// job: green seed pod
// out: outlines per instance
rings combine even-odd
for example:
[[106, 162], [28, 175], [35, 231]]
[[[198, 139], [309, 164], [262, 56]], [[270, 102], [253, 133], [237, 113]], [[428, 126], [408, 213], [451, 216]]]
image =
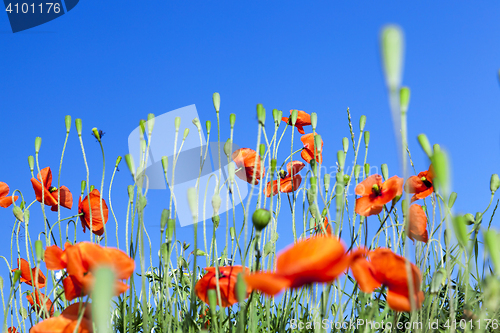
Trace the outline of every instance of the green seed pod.
[[132, 203], [134, 199], [134, 186], [132, 185], [128, 185], [127, 188], [127, 190], [129, 198], [130, 203]]
[[[28, 316], [28, 312], [25, 308], [21, 306], [19, 309], [19, 313], [21, 316], [24, 321]], [[10, 328], [8, 331], [9, 332], [11, 332]], [[15, 332], [17, 332], [16, 330]]]
[[90, 187], [90, 192], [92, 192], [95, 188], [94, 184], [93, 186], [92, 184]]
[[28, 155], [28, 161], [31, 173], [32, 172], [34, 171], [34, 158], [31, 154], [29, 157]]
[[273, 174], [275, 172], [277, 164], [277, 160], [275, 159], [271, 159], [271, 173]]
[[370, 133], [369, 131], [365, 131], [364, 134], [364, 138], [365, 148], [368, 148], [369, 143], [370, 139]]
[[477, 212], [475, 216], [475, 221], [478, 225], [479, 224], [482, 222], [482, 218], [483, 216], [481, 212]]
[[174, 239], [173, 238], [174, 231], [175, 227], [175, 220], [173, 219], [168, 219], [167, 222], [167, 230], [166, 237], [170, 240]]
[[196, 188], [192, 187], [190, 189], [189, 187], [187, 191], [188, 201], [189, 207], [192, 215], [194, 219], [197, 219], [198, 213], [198, 200]]
[[216, 91], [213, 95], [213, 104], [215, 109], [217, 113], [220, 111], [220, 94], [217, 92]]
[[66, 132], [68, 133], [70, 132], [71, 124], [71, 117], [70, 115], [66, 115], [65, 118], [65, 122]]
[[197, 128], [198, 132], [201, 132], [201, 126], [200, 122], [198, 118], [194, 118], [192, 121], [192, 122], [195, 126]]
[[417, 138], [419, 143], [421, 147], [428, 157], [429, 158], [431, 158], [432, 154], [432, 151], [430, 143], [426, 135], [424, 134], [419, 134]]
[[390, 91], [396, 91], [400, 87], [403, 67], [404, 47], [404, 38], [402, 30], [397, 25], [387, 25], [382, 30], [380, 43], [384, 73], [386, 81], [386, 84]]
[[273, 119], [277, 126], [279, 126], [280, 123], [282, 119], [281, 118], [279, 115], [279, 110], [277, 109], [273, 109], [272, 111]]
[[366, 163], [364, 165], [365, 177], [368, 177], [370, 174], [370, 164]]
[[342, 141], [343, 149], [344, 153], [346, 154], [348, 150], [349, 144], [349, 139], [346, 137], [344, 137]]
[[174, 121], [175, 129], [176, 132], [178, 132], [180, 127], [181, 122], [181, 118], [180, 117], [176, 117]]
[[86, 185], [86, 182], [87, 181], [83, 180], [81, 182], [81, 194], [83, 197], [83, 193], [85, 192]]
[[438, 144], [434, 144], [433, 147], [434, 154], [435, 152], [439, 152], [441, 149], [440, 150], [440, 145]]
[[207, 120], [209, 121], [206, 121], [206, 125], [207, 135], [209, 135], [211, 130], [211, 121]]
[[455, 202], [457, 197], [457, 193], [456, 192], [452, 192], [450, 195], [448, 202], [448, 207], [451, 209], [453, 206]]
[[239, 273], [237, 277], [236, 286], [236, 294], [237, 298], [240, 303], [244, 301], [246, 299], [247, 295], [247, 288], [245, 280], [242, 273]]
[[234, 127], [236, 116], [234, 113], [231, 113], [230, 116], [230, 126], [232, 130]]
[[235, 239], [235, 233], [236, 235], [235, 229], [234, 227], [230, 227], [230, 233], [231, 241], [234, 241]]
[[469, 213], [468, 213], [464, 215], [464, 220], [467, 225], [471, 225], [475, 223], [474, 222], [475, 220], [473, 215]]
[[126, 154], [125, 156], [125, 160], [129, 170], [133, 178], [135, 179], [135, 166], [134, 161], [131, 155], [130, 154]]
[[95, 138], [100, 142], [101, 142], [101, 138], [99, 132], [99, 130], [95, 127], [91, 129], [93, 130], [92, 131]]
[[402, 87], [400, 90], [400, 105], [401, 111], [402, 113], [406, 113], [407, 111], [410, 99], [410, 89], [407, 87]]
[[318, 152], [319, 155], [322, 145], [322, 140], [321, 135], [317, 134], [314, 137], [315, 150]]
[[35, 243], [35, 250], [36, 258], [37, 262], [40, 262], [44, 257], [44, 253], [43, 244], [41, 240], [36, 240]]
[[80, 118], [76, 118], [78, 119], [75, 119], [75, 125], [77, 132], [78, 136], [80, 137], [82, 133], [82, 120]]
[[449, 177], [449, 165], [448, 158], [447, 154], [443, 151], [435, 151], [431, 159], [435, 174], [435, 176], [433, 184], [436, 189], [436, 183], [443, 193], [445, 197], [448, 195], [450, 182]]
[[260, 144], [259, 148], [259, 152], [261, 157], [264, 157], [266, 149], [266, 148], [265, 144]]
[[189, 133], [189, 128], [185, 128], [183, 135], [183, 140], [185, 140]]
[[359, 179], [360, 172], [361, 170], [361, 166], [356, 164], [354, 167], [354, 176], [356, 180]]
[[270, 221], [272, 217], [271, 212], [265, 209], [260, 208], [255, 211], [252, 216], [252, 221], [254, 226], [257, 231], [261, 231], [262, 230], [267, 226]]
[[292, 110], [290, 120], [292, 126], [295, 126], [298, 116], [298, 110]]
[[324, 182], [325, 192], [328, 192], [329, 190], [331, 177], [328, 173], [324, 175]]
[[337, 153], [337, 158], [339, 167], [341, 172], [343, 172], [345, 164], [345, 155], [344, 151], [340, 150]]
[[265, 109], [262, 104], [257, 104], [257, 108], [256, 106], [257, 112], [257, 116], [259, 123], [261, 126], [265, 126], [265, 124], [266, 114]]
[[144, 137], [144, 136], [146, 129], [146, 120], [142, 119], [139, 121], [140, 137], [142, 140]]
[[216, 215], [212, 217], [212, 221], [214, 225], [214, 228], [217, 229], [219, 225], [220, 221], [220, 217], [217, 215]]
[[381, 169], [382, 175], [384, 179], [385, 180], [386, 180], [390, 177], [387, 176], [389, 175], [387, 163], [386, 165], [385, 163], [381, 165]]
[[12, 283], [13, 287], [20, 278], [21, 274], [21, 270], [19, 269], [15, 271], [14, 273], [13, 280], [13, 285]]
[[309, 163], [310, 163], [311, 169], [313, 173], [314, 176], [317, 176], [317, 163], [315, 159], [311, 159]]
[[223, 149], [224, 152], [227, 157], [231, 158], [233, 152], [232, 149], [232, 142], [230, 138], [225, 142]]
[[24, 222], [24, 217], [23, 212], [21, 208], [17, 206], [14, 206], [13, 209], [13, 213], [17, 220]]
[[492, 175], [490, 179], [490, 189], [492, 194], [493, 194], [497, 191], [500, 186], [500, 179], [498, 175], [499, 174], [492, 174]]
[[312, 112], [310, 117], [311, 119], [311, 123], [313, 131], [315, 131], [317, 127], [317, 114], [314, 112]]
[[119, 168], [118, 167], [122, 159], [122, 157], [120, 156], [118, 156], [115, 163], [115, 168]]
[[148, 134], [151, 135], [152, 132], [154, 127], [155, 121], [155, 115], [153, 113], [149, 113], [147, 117]]
[[360, 131], [363, 131], [366, 124], [366, 117], [367, 116], [363, 115], [360, 117], [359, 124]]
[[344, 174], [343, 180], [345, 185], [347, 185], [348, 181], [349, 183], [350, 177], [350, 176], [346, 174]]
[[[183, 245], [183, 250], [185, 251], [190, 248], [190, 243], [186, 243], [184, 240]], [[183, 268], [188, 268], [188, 265], [185, 259], [183, 257], [182, 260], [183, 258], [182, 265], [185, 267]]]
[[42, 138], [40, 137], [36, 137], [35, 142], [35, 150], [36, 154], [38, 154], [41, 146]]
[[165, 227], [168, 221], [170, 215], [170, 211], [167, 209], [163, 209], [161, 216], [161, 222], [160, 227], [161, 225], [161, 233], [163, 233], [165, 229]]
[[161, 159], [162, 166], [164, 174], [167, 174], [168, 166], [168, 158], [167, 156], [163, 156]]

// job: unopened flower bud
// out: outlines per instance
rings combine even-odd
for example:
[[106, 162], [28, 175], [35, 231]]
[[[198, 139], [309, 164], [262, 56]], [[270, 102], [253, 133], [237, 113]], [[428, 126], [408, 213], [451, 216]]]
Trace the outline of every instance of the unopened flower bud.
[[298, 116], [298, 110], [292, 110], [290, 120], [291, 125], [294, 126], [295, 126]]
[[43, 261], [44, 253], [43, 244], [41, 240], [36, 240], [35, 243], [35, 250], [36, 258], [37, 262], [40, 262], [42, 259]]
[[81, 195], [83, 195], [85, 191], [86, 186], [86, 182], [87, 181], [83, 180], [81, 182]]
[[385, 163], [381, 165], [381, 169], [382, 175], [385, 181], [386, 180], [390, 177], [388, 177], [389, 172], [388, 174], [388, 168], [387, 163], [386, 165]]
[[216, 91], [213, 95], [213, 104], [215, 109], [217, 113], [220, 111], [220, 94], [217, 92]]
[[232, 130], [234, 127], [236, 116], [234, 113], [231, 113], [230, 116], [230, 126]]
[[326, 173], [324, 176], [324, 182], [325, 192], [328, 192], [329, 190], [331, 177], [330, 174]]
[[24, 217], [23, 212], [21, 208], [17, 206], [14, 206], [13, 209], [13, 213], [16, 218], [17, 219], [22, 222], [24, 222]]
[[206, 123], [207, 136], [208, 134], [209, 136], [211, 129], [211, 121], [207, 120]]
[[66, 132], [68, 133], [70, 132], [71, 124], [71, 117], [70, 115], [66, 115], [65, 118], [65, 122]]
[[122, 157], [120, 156], [118, 156], [115, 163], [115, 168], [119, 168], [118, 167], [122, 159]]
[[262, 230], [267, 226], [270, 221], [272, 216], [270, 211], [260, 208], [262, 209], [258, 209], [253, 213], [252, 217], [252, 221], [254, 226], [257, 231], [261, 231]]
[[146, 129], [146, 121], [145, 119], [141, 119], [139, 122], [140, 136], [141, 139], [145, 137], [144, 136]]
[[219, 194], [217, 193], [215, 193], [212, 197], [212, 205], [214, 213], [214, 215], [217, 215], [219, 211], [221, 204], [221, 198]]
[[264, 126], [265, 124], [266, 115], [265, 110], [262, 104], [257, 104], [257, 114], [258, 120], [261, 126]]
[[161, 159], [162, 166], [164, 174], [167, 174], [168, 166], [168, 158], [167, 156], [163, 156]]
[[490, 189], [492, 194], [493, 194], [497, 191], [500, 186], [500, 179], [498, 175], [499, 174], [492, 174], [492, 175], [490, 179]]
[[180, 127], [181, 122], [181, 118], [179, 117], [175, 117], [174, 121], [175, 131], [178, 132]]
[[242, 273], [239, 273], [237, 277], [236, 286], [236, 294], [237, 298], [240, 303], [244, 301], [246, 299], [247, 295], [247, 288], [245, 280]]
[[198, 200], [196, 188], [192, 187], [187, 189], [187, 194], [189, 207], [191, 211], [191, 213], [194, 219], [196, 219], [198, 215]]
[[13, 284], [14, 286], [19, 279], [20, 279], [21, 273], [21, 269], [17, 269], [16, 271], [15, 269], [13, 280]]
[[380, 45], [382, 57], [383, 68], [387, 86], [389, 90], [397, 92], [397, 90], [400, 86], [402, 74], [404, 47], [404, 37], [403, 33], [399, 27], [395, 25], [389, 25], [384, 27], [381, 34]]
[[343, 180], [345, 185], [347, 185], [348, 181], [349, 183], [350, 178], [351, 177], [347, 174], [344, 174]]
[[132, 203], [134, 199], [134, 186], [132, 185], [128, 185], [127, 187], [127, 191], [129, 199], [129, 202]]
[[370, 139], [370, 133], [369, 131], [365, 131], [364, 134], [364, 138], [365, 148], [368, 148], [369, 143]]
[[276, 169], [277, 164], [277, 160], [275, 159], [271, 159], [271, 173], [274, 173]]
[[344, 137], [342, 141], [343, 149], [344, 153], [346, 154], [348, 150], [349, 144], [349, 139], [346, 137]]
[[260, 144], [259, 149], [260, 156], [263, 158], [265, 154], [266, 148], [265, 144]]
[[183, 135], [183, 140], [185, 140], [189, 133], [189, 128], [185, 128]]
[[151, 135], [152, 132], [154, 127], [155, 121], [155, 115], [153, 113], [149, 113], [147, 117], [148, 134]]
[[100, 142], [101, 142], [101, 138], [99, 132], [99, 131], [95, 126], [93, 129], [92, 127], [92, 132], [95, 138]]
[[175, 220], [173, 219], [168, 219], [167, 222], [167, 230], [166, 237], [170, 240], [172, 240], [173, 235], [175, 227]]
[[421, 147], [429, 158], [432, 156], [432, 151], [430, 143], [426, 135], [424, 134], [419, 134], [417, 138], [419, 143]]
[[231, 241], [234, 241], [236, 234], [235, 229], [234, 227], [230, 227], [230, 233]]
[[337, 153], [337, 158], [339, 166], [341, 172], [343, 172], [345, 163], [345, 155], [344, 151], [339, 150]]
[[34, 167], [34, 158], [31, 154], [29, 157], [28, 155], [28, 161], [31, 173], [32, 171], [33, 173]]
[[314, 112], [312, 112], [310, 117], [311, 119], [311, 123], [313, 131], [315, 131], [317, 126], [317, 114]]
[[361, 170], [361, 166], [356, 164], [354, 167], [354, 176], [356, 180], [359, 179], [360, 172]]
[[134, 161], [131, 155], [130, 154], [126, 154], [128, 155], [125, 155], [125, 160], [129, 170], [131, 174], [135, 181], [135, 168]]
[[81, 136], [82, 132], [82, 120], [80, 118], [76, 118], [78, 119], [75, 119], [75, 125], [77, 132], [78, 136]]
[[192, 122], [195, 126], [197, 128], [198, 132], [201, 132], [201, 126], [200, 122], [198, 118], [194, 118], [192, 121]]
[[464, 215], [464, 220], [467, 225], [471, 225], [475, 223], [474, 222], [475, 220], [473, 215], [469, 213], [468, 213]]
[[407, 87], [402, 87], [400, 90], [400, 105], [401, 111], [402, 113], [406, 113], [407, 111], [410, 99], [410, 89]]
[[38, 155], [41, 146], [42, 138], [40, 137], [36, 137], [35, 142], [35, 151]]
[[280, 123], [282, 119], [281, 118], [279, 115], [279, 110], [277, 109], [273, 109], [272, 111], [273, 119], [277, 126], [279, 126]]
[[163, 209], [161, 216], [161, 223], [160, 225], [161, 229], [162, 234], [163, 233], [165, 229], [167, 223], [170, 215], [170, 211], [167, 209]]
[[364, 165], [365, 177], [368, 177], [370, 174], [370, 164], [366, 163]]
[[232, 149], [232, 142], [230, 138], [228, 138], [223, 147], [223, 150], [226, 156], [230, 158], [231, 158], [233, 152]]
[[448, 207], [451, 209], [453, 206], [455, 202], [457, 197], [457, 193], [456, 192], [452, 192], [450, 195], [448, 202]]
[[230, 181], [233, 182], [234, 180], [235, 172], [235, 168], [236, 166], [234, 162], [232, 162], [228, 164], [228, 176]]
[[366, 123], [366, 116], [364, 115], [363, 114], [360, 118], [359, 123], [360, 131], [363, 131]]

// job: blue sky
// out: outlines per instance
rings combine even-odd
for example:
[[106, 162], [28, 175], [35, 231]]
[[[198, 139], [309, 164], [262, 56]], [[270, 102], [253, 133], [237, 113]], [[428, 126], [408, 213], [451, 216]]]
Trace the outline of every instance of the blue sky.
[[[449, 1], [409, 3], [394, 1], [377, 2], [285, 1], [209, 1], [139, 2], [133, 5], [120, 2], [87, 0], [81, 2], [70, 12], [55, 20], [24, 32], [12, 34], [6, 14], [0, 16], [1, 65], [0, 70], [2, 100], [0, 142], [0, 180], [22, 191], [29, 202], [33, 199], [27, 156], [34, 153], [34, 137], [42, 136], [41, 165], [57, 170], [64, 138], [64, 115], [83, 118], [85, 144], [91, 171], [91, 183], [99, 185], [102, 165], [99, 146], [89, 133], [94, 126], [105, 130], [104, 142], [108, 166], [113, 165], [116, 157], [128, 153], [127, 140], [129, 134], [148, 113], [160, 114], [195, 103], [202, 122], [216, 119], [212, 104], [212, 92], [221, 93], [222, 138], [229, 136], [229, 113], [237, 114], [235, 141], [240, 146], [255, 147], [256, 120], [255, 105], [261, 102], [268, 111], [274, 108], [283, 110], [298, 109], [319, 114], [318, 130], [325, 143], [324, 165], [334, 165], [343, 136], [349, 136], [346, 109], [350, 108], [356, 129], [359, 116], [366, 115], [371, 138], [368, 162], [372, 165], [389, 164], [390, 174], [400, 175], [393, 132], [379, 56], [378, 39], [381, 27], [389, 22], [399, 24], [405, 32], [406, 50], [403, 84], [409, 86], [412, 94], [408, 113], [410, 149], [418, 172], [427, 169], [428, 163], [415, 138], [420, 133], [426, 133], [431, 141], [447, 149], [453, 163], [453, 190], [458, 192], [456, 211], [474, 213], [485, 208], [489, 199], [489, 181], [491, 173], [499, 173], [500, 139], [499, 121], [500, 95], [497, 72], [500, 67], [500, 32], [498, 18], [499, 2], [470, 3]], [[71, 189], [75, 197], [74, 212], [80, 187], [85, 171], [77, 137], [73, 126], [64, 163], [61, 183]], [[123, 161], [113, 189], [113, 205], [119, 219], [125, 219], [126, 187], [132, 180]], [[159, 218], [168, 196], [163, 191], [150, 192], [146, 226], [159, 229]], [[0, 234], [0, 255], [10, 255], [10, 231], [13, 225], [11, 209], [3, 209], [0, 218], [6, 231]], [[32, 236], [42, 229], [36, 226], [41, 220], [32, 219]], [[280, 237], [286, 245], [291, 238], [285, 227]], [[112, 177], [110, 167], [106, 174], [106, 182]]]

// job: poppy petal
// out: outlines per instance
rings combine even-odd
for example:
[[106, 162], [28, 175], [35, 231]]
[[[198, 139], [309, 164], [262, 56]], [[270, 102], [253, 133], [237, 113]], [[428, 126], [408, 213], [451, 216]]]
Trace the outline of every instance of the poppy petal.
[[52, 246], [47, 247], [44, 254], [44, 260], [46, 264], [47, 269], [52, 270], [58, 270], [65, 269], [66, 267], [66, 262], [64, 262], [62, 258], [63, 256], [63, 250], [57, 246], [56, 245], [52, 245]]
[[297, 175], [305, 166], [306, 165], [302, 162], [298, 161], [292, 161], [294, 162], [289, 162], [286, 167], [289, 175]]
[[[411, 305], [409, 297], [405, 295], [389, 290], [387, 293], [387, 302], [390, 308], [395, 311], [404, 312], [411, 312]], [[423, 291], [418, 291], [414, 297], [416, 307], [415, 311], [421, 307], [425, 297]]]
[[[276, 180], [275, 179], [272, 183], [270, 182], [267, 183], [266, 188], [264, 191], [266, 197], [270, 197], [272, 193], [273, 197], [274, 195], [278, 194], [278, 181]], [[271, 185], [272, 187], [272, 192], [271, 189]]]
[[0, 182], [0, 197], [4, 197], [8, 194], [10, 190], [8, 185], [4, 182]]
[[44, 186], [47, 190], [48, 189], [51, 187], [52, 181], [52, 173], [50, 167], [43, 168], [37, 176], [37, 178], [39, 182], [44, 184]]
[[[13, 203], [12, 196], [7, 196], [5, 197], [1, 197], [0, 200], [0, 207], [7, 208]], [[18, 197], [19, 196], [15, 196], [14, 199], [14, 201], [17, 201]]]
[[355, 209], [356, 214], [367, 217], [368, 216], [375, 215], [379, 214], [382, 210], [383, 209], [383, 205], [375, 205], [372, 201], [372, 199], [368, 196], [364, 196], [357, 199], [356, 198]]
[[377, 185], [380, 189], [382, 185], [382, 176], [376, 174], [368, 177], [357, 185], [355, 189], [355, 194], [357, 195], [364, 196], [368, 196], [372, 194], [373, 192], [373, 185]]
[[351, 262], [350, 268], [361, 290], [366, 293], [370, 293], [381, 286], [381, 282], [376, 279], [373, 274], [373, 269], [371, 265], [364, 257], [358, 257]]
[[292, 186], [292, 182], [290, 177], [285, 178], [280, 181], [280, 191], [283, 193], [290, 193], [299, 189], [302, 179], [302, 177], [298, 174], [294, 176], [293, 183], [293, 188]]
[[[73, 198], [71, 193], [67, 187], [62, 185], [59, 189], [51, 193], [57, 203], [58, 199], [58, 191], [60, 194], [60, 204], [61, 206], [66, 208], [71, 209], [73, 204]], [[56, 206], [52, 206], [52, 211], [57, 211], [57, 204]]]
[[397, 196], [402, 194], [403, 180], [401, 177], [393, 176], [385, 181], [382, 185], [380, 195], [375, 198], [374, 202], [375, 204], [382, 205], [387, 203], [393, 200]]
[[273, 296], [277, 294], [284, 289], [291, 286], [291, 281], [288, 279], [272, 273], [257, 273], [245, 276], [245, 280], [248, 285], [254, 290], [258, 290], [269, 296]]
[[427, 217], [425, 213], [420, 205], [415, 204], [410, 206], [409, 213], [409, 223], [410, 229], [408, 235], [409, 239], [416, 240], [426, 243], [428, 242], [427, 221]]

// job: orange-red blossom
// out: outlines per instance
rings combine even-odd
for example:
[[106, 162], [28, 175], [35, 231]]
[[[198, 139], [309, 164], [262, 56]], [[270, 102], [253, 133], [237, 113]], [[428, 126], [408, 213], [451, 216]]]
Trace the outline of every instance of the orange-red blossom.
[[66, 269], [67, 276], [63, 281], [66, 300], [72, 300], [79, 296], [88, 295], [92, 289], [94, 282], [93, 270], [100, 266], [108, 266], [114, 271], [117, 279], [114, 286], [115, 295], [119, 295], [127, 290], [129, 286], [119, 280], [129, 279], [135, 268], [135, 262], [127, 254], [120, 250], [115, 248], [102, 247], [96, 244], [87, 242], [81, 242], [74, 245], [66, 243], [64, 251], [55, 245], [48, 247], [45, 252], [45, 260], [47, 268], [51, 270], [57, 270]]
[[427, 222], [427, 217], [421, 206], [416, 204], [412, 204], [409, 209], [409, 229], [408, 236], [411, 240], [416, 241], [414, 240], [421, 241], [425, 243], [429, 242], [428, 241]]
[[[289, 193], [297, 190], [300, 186], [302, 178], [298, 173], [304, 168], [305, 164], [302, 162], [296, 161], [287, 163], [287, 172], [283, 172], [283, 174], [279, 181], [280, 183], [280, 191], [283, 193]], [[268, 182], [266, 186], [265, 193], [267, 197], [273, 196], [278, 193], [278, 180], [274, 180], [272, 183]], [[292, 184], [292, 172], [293, 174], [293, 187]], [[270, 190], [272, 186], [272, 191]]]
[[413, 202], [419, 199], [422, 199], [432, 194], [434, 190], [433, 186], [434, 172], [433, 168], [431, 163], [428, 170], [419, 173], [418, 176], [412, 176], [408, 178], [405, 184], [405, 191], [409, 192], [414, 194], [411, 200]]
[[[18, 264], [18, 268], [11, 271], [14, 272], [18, 270], [21, 270], [20, 282], [23, 282], [30, 286], [33, 286], [33, 279], [37, 281], [36, 283], [36, 287], [41, 288], [45, 287], [46, 283], [46, 278], [41, 270], [34, 267], [30, 269], [30, 264], [24, 259], [20, 258], [17, 262]], [[38, 272], [38, 276], [36, 275]]]
[[[310, 133], [302, 136], [301, 139], [304, 148], [301, 153], [301, 157], [308, 163], [313, 159], [315, 158], [318, 163], [322, 163], [322, 156], [323, 142], [321, 139], [321, 147], [315, 147], [314, 138], [315, 134], [314, 133]], [[316, 155], [315, 152], [315, 148], [316, 150]]]
[[40, 310], [43, 306], [45, 303], [46, 313], [49, 314], [51, 318], [52, 317], [54, 313], [54, 308], [52, 305], [52, 301], [42, 293], [37, 290], [35, 290], [35, 296], [33, 299], [33, 293], [26, 295], [27, 300], [35, 311], [39, 312]]
[[391, 177], [384, 182], [382, 182], [382, 176], [376, 174], [368, 177], [357, 185], [355, 189], [355, 194], [361, 196], [360, 198], [356, 199], [356, 203], [355, 212], [360, 215], [364, 216], [377, 215], [382, 211], [384, 205], [392, 200], [397, 196], [403, 195], [402, 194], [403, 179], [396, 176]]
[[[11, 205], [12, 205], [13, 199], [12, 201], [12, 196], [7, 196], [10, 190], [8, 185], [6, 183], [2, 182], [0, 182], [0, 207], [7, 208]], [[18, 196], [14, 196], [14, 200], [15, 202], [18, 198]]]
[[[298, 110], [297, 117], [297, 119], [295, 123], [295, 126], [298, 130], [300, 134], [305, 134], [305, 132], [302, 126], [306, 126], [311, 125], [311, 119], [310, 115], [303, 111]], [[287, 124], [292, 125], [291, 121], [291, 116], [290, 117], [290, 118], [286, 117], [282, 117], [282, 121], [286, 122]], [[290, 110], [290, 115], [293, 111], [295, 110]]]
[[[59, 316], [50, 318], [38, 323], [30, 329], [30, 333], [70, 333], [74, 332], [79, 333], [92, 333], [93, 329], [91, 315], [91, 311], [90, 304], [86, 305], [82, 303], [75, 303], [68, 306]], [[85, 311], [84, 312], [79, 325], [78, 324], [81, 311]]]
[[[219, 301], [217, 297], [217, 305], [224, 307], [230, 306], [238, 302], [235, 288], [238, 274], [243, 272], [242, 266], [226, 266], [222, 267], [219, 267], [218, 280], [221, 300], [222, 304], [219, 304]], [[216, 273], [216, 267], [209, 267], [204, 269], [208, 272], [197, 282], [195, 288], [196, 295], [204, 302], [208, 304], [208, 291], [212, 289], [216, 290], [217, 286]], [[247, 285], [247, 296], [252, 292], [251, 288]], [[245, 267], [245, 273], [250, 273], [249, 269]]]
[[62, 186], [58, 189], [52, 186], [52, 173], [50, 167], [45, 167], [47, 168], [42, 169], [38, 175], [37, 174], [37, 179], [33, 178], [31, 180], [33, 188], [34, 189], [37, 201], [42, 202], [42, 198], [43, 196], [43, 201], [46, 205], [51, 206], [52, 211], [58, 211], [58, 193], [60, 194], [59, 198], [60, 204], [63, 207], [70, 209], [72, 208], [73, 202], [72, 194], [66, 186]]
[[251, 184], [258, 184], [261, 177], [264, 177], [265, 173], [265, 168], [261, 164], [261, 158], [259, 154], [255, 151], [249, 148], [242, 148], [235, 151], [232, 155], [232, 159], [235, 163], [237, 169], [242, 169], [235, 173], [237, 177]]
[[90, 194], [83, 199], [79, 198], [78, 210], [81, 215], [80, 218], [84, 233], [86, 230], [86, 228], [91, 229], [94, 234], [101, 236], [104, 232], [104, 224], [106, 224], [108, 219], [108, 208], [106, 203], [104, 199], [102, 199], [102, 213], [101, 215], [100, 193], [96, 188], [90, 192]]
[[[350, 268], [361, 290], [366, 293], [370, 293], [384, 284], [388, 289], [387, 296], [387, 302], [390, 308], [396, 311], [405, 312], [411, 311], [411, 304], [408, 280], [407, 267], [407, 259], [394, 253], [390, 249], [384, 248], [378, 248], [368, 253], [369, 261], [365, 259], [363, 252], [359, 251], [351, 263]], [[413, 284], [413, 299], [415, 308], [412, 310], [416, 310], [420, 308], [424, 299], [424, 293], [420, 290], [421, 278], [420, 270], [413, 264], [409, 263], [411, 268]]]

